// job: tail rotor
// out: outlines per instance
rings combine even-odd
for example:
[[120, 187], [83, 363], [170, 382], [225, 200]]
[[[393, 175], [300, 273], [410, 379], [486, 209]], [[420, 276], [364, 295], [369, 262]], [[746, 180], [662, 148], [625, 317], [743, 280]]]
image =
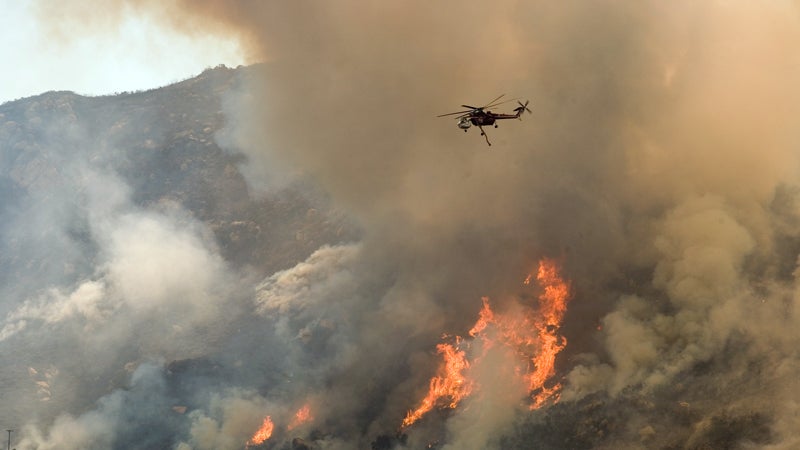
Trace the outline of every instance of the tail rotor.
[[520, 119], [521, 120], [522, 113], [526, 111], [532, 114], [532, 112], [527, 106], [529, 103], [528, 99], [524, 104], [522, 102], [518, 101], [518, 103], [520, 106], [514, 109], [517, 115]]

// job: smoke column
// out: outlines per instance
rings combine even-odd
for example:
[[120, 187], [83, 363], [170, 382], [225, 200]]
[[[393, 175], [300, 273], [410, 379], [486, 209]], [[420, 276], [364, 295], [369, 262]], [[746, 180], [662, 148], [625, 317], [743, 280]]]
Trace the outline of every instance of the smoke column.
[[[765, 417], [770, 433], [757, 444], [791, 449], [797, 424], [797, 254], [800, 232], [798, 161], [800, 98], [800, 13], [795, 2], [674, 2], [602, 1], [580, 4], [510, 1], [475, 4], [453, 1], [396, 3], [353, 1], [234, 2], [205, 0], [192, 2], [116, 1], [96, 12], [77, 0], [47, 7], [49, 25], [65, 33], [80, 25], [95, 33], [129, 11], [147, 14], [188, 33], [237, 34], [260, 67], [250, 84], [229, 101], [228, 144], [246, 154], [249, 182], [266, 190], [298, 176], [312, 179], [364, 226], [363, 242], [320, 249], [301, 265], [263, 277], [254, 300], [262, 319], [274, 320], [296, 383], [278, 400], [239, 390], [221, 394], [192, 415], [184, 447], [235, 448], [247, 439], [225, 440], [256, 428], [266, 414], [287, 416], [310, 400], [315, 417], [332, 434], [316, 443], [323, 448], [367, 448], [377, 435], [395, 429], [436, 368], [432, 351], [441, 333], [465, 334], [487, 294], [500, 303], [514, 301], [519, 281], [541, 256], [560, 257], [576, 292], [564, 325], [572, 359], [561, 362], [565, 408], [590, 396], [681, 399], [692, 412], [689, 426], [671, 423], [660, 399], [636, 422], [605, 439], [608, 449], [642, 443], [699, 445], [722, 417]], [[444, 442], [491, 449], [518, 416], [516, 398], [501, 404], [472, 405], [469, 421], [455, 413], [447, 420]], [[433, 117], [504, 94], [531, 100], [532, 115], [487, 130], [495, 145], [488, 149], [475, 129], [463, 134], [450, 119]], [[424, 430], [410, 431], [409, 447], [425, 445]], [[208, 276], [228, 276], [211, 255]]]

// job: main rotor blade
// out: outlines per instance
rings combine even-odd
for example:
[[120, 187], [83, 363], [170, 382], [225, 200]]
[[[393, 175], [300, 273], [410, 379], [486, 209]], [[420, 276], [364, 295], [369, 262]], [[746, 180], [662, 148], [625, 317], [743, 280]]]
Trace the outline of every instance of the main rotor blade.
[[442, 117], [454, 115], [463, 114], [467, 114], [472, 112], [472, 110], [467, 110], [469, 111], [464, 111], [449, 113], [435, 116], [438, 117]]
[[464, 105], [462, 104], [461, 106], [466, 108], [470, 108], [472, 110], [479, 110], [485, 108], [483, 107], [476, 107], [468, 105]]
[[484, 107], [485, 108], [492, 108], [498, 106], [515, 101], [516, 101], [520, 100], [517, 98], [513, 98], [515, 99], [509, 99], [501, 102], [490, 104]]
[[482, 108], [486, 108], [490, 106], [490, 105], [495, 106], [497, 106], [492, 104], [504, 96], [506, 94], [502, 94], [490, 102], [485, 106]]

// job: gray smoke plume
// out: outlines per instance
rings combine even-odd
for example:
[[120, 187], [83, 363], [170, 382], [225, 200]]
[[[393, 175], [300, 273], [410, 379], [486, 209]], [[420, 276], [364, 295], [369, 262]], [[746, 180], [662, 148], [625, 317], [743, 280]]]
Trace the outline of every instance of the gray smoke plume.
[[[239, 326], [274, 330], [251, 340], [229, 341], [220, 353], [203, 349], [212, 318], [242, 294], [235, 287], [242, 278], [205, 238], [203, 227], [174, 210], [144, 211], [106, 204], [89, 223], [104, 263], [73, 291], [54, 290], [11, 309], [1, 334], [6, 339], [29, 331], [31, 322], [96, 328], [120, 341], [131, 337], [162, 361], [215, 354], [221, 365], [196, 383], [212, 393], [197, 394], [191, 413], [176, 418], [171, 444], [179, 448], [241, 448], [266, 414], [276, 419], [276, 446], [296, 437], [285, 430], [294, 411], [307, 402], [314, 412], [313, 428], [296, 432], [317, 448], [419, 448], [436, 439], [445, 448], [526, 448], [521, 442], [546, 448], [701, 448], [743, 445], [791, 449], [797, 424], [797, 263], [800, 229], [796, 117], [800, 117], [800, 12], [792, 2], [672, 2], [602, 1], [582, 4], [506, 1], [477, 4], [449, 1], [392, 4], [357, 1], [234, 2], [208, 0], [196, 2], [117, 1], [89, 13], [82, 1], [64, 2], [48, 10], [48, 23], [61, 32], [79, 24], [99, 31], [125, 12], [148, 14], [186, 32], [236, 33], [259, 65], [227, 101], [228, 125], [218, 140], [245, 157], [241, 169], [254, 189], [262, 192], [309, 179], [364, 228], [359, 243], [323, 246], [298, 265], [262, 275], [250, 305], [256, 312]], [[488, 295], [503, 310], [522, 300], [520, 282], [542, 256], [560, 257], [575, 290], [563, 331], [570, 343], [558, 366], [565, 385], [559, 405], [528, 413], [493, 374], [477, 374], [485, 389], [462, 407], [407, 430], [405, 438], [381, 439], [395, 432], [404, 415], [422, 397], [438, 362], [432, 352], [442, 333], [463, 336], [477, 317], [481, 296]], [[113, 390], [95, 406], [65, 398], [62, 416], [27, 433], [19, 448], [101, 448], [120, 443], [108, 434], [126, 432], [119, 422], [107, 423], [115, 401], [137, 406], [162, 385], [136, 371], [124, 395]], [[493, 146], [488, 148], [475, 129], [462, 133], [451, 119], [433, 117], [503, 95], [531, 100], [532, 114], [487, 130]], [[176, 334], [177, 342], [131, 332], [129, 318], [161, 318], [183, 313], [172, 330], [156, 319], [154, 332]], [[227, 370], [242, 372], [240, 383], [211, 383]], [[197, 337], [198, 348], [180, 340], [184, 334]], [[85, 430], [81, 436], [66, 436], [67, 427]]]

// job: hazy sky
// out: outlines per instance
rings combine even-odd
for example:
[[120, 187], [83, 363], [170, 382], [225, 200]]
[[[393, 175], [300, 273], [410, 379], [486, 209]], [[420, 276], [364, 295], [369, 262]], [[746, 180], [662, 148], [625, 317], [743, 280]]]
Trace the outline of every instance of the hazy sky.
[[233, 66], [246, 63], [236, 41], [222, 38], [218, 36], [182, 35], [154, 24], [146, 17], [128, 14], [119, 27], [106, 33], [94, 35], [83, 33], [68, 42], [52, 33], [39, 23], [29, 0], [3, 2], [0, 13], [0, 60], [4, 69], [0, 71], [0, 103], [53, 90], [68, 90], [87, 95], [99, 95], [117, 92], [155, 88], [196, 75], [205, 68], [222, 64]]

